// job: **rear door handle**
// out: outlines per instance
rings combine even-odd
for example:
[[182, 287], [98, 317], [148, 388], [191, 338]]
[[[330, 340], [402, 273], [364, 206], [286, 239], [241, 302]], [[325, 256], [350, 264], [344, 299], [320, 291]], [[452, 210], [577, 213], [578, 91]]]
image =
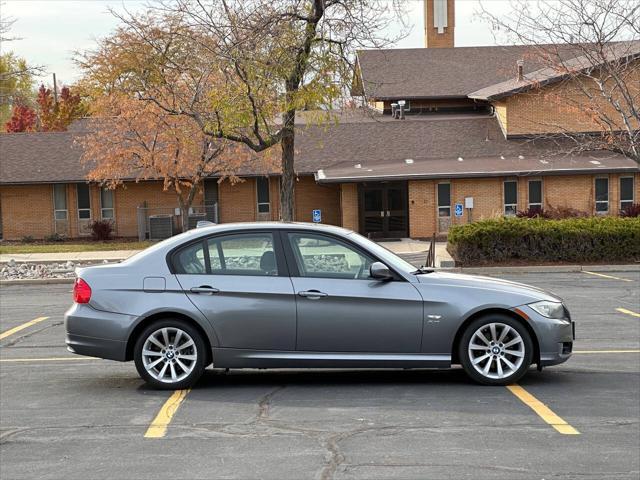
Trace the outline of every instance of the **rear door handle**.
[[204, 285], [206, 286], [194, 287], [189, 290], [193, 293], [202, 294], [212, 295], [219, 292], [220, 290], [216, 288], [209, 286]]
[[325, 297], [329, 296], [328, 295], [327, 293], [321, 292], [317, 290], [309, 290], [307, 291], [302, 291], [298, 292], [299, 296], [308, 298], [313, 299], [317, 299]]

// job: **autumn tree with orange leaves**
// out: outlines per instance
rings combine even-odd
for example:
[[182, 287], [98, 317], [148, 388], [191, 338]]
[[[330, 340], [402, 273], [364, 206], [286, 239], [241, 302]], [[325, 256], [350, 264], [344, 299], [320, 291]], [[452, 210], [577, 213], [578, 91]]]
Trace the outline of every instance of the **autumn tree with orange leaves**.
[[170, 115], [151, 103], [144, 102], [126, 95], [113, 93], [97, 99], [93, 107], [93, 115], [89, 121], [89, 128], [77, 138], [83, 149], [83, 162], [91, 167], [88, 180], [95, 181], [112, 188], [122, 184], [124, 180], [163, 180], [165, 190], [174, 190], [181, 213], [182, 231], [188, 230], [188, 215], [197, 193], [202, 187], [204, 179], [211, 176], [237, 181], [236, 173], [247, 159], [247, 154], [224, 141], [215, 139], [203, 134], [197, 124], [187, 117]]

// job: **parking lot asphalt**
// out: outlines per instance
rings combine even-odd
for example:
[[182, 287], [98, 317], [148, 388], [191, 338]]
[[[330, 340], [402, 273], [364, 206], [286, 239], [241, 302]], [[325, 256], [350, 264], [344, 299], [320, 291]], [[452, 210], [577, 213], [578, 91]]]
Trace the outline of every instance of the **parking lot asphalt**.
[[[577, 273], [499, 275], [508, 279], [542, 287], [564, 297], [578, 327], [574, 356], [565, 364], [538, 372], [533, 369], [519, 382], [522, 392], [500, 387], [481, 387], [470, 382], [461, 370], [247, 370], [226, 372], [209, 369], [194, 390], [177, 394], [147, 389], [131, 364], [72, 356], [64, 347], [63, 313], [71, 302], [70, 285], [11, 286], [0, 289], [0, 335], [12, 332], [0, 340], [0, 479], [84, 479], [90, 478], [183, 479], [201, 478], [332, 479], [416, 478], [425, 479], [637, 479], [640, 474], [640, 276], [637, 272], [607, 272], [605, 276]], [[560, 430], [569, 427], [577, 434], [562, 434]]]

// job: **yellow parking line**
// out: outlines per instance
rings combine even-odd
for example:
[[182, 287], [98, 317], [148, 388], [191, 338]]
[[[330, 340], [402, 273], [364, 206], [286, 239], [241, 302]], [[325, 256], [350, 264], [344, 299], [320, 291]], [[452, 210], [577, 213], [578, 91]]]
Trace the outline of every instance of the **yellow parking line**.
[[572, 352], [575, 354], [607, 354], [630, 353], [640, 353], [640, 349], [621, 349], [617, 350], [576, 350]]
[[53, 357], [31, 358], [16, 358], [0, 359], [0, 362], [15, 363], [40, 362], [63, 361], [75, 361], [96, 360], [100, 360], [100, 358], [94, 357], [83, 357], [79, 356], [77, 357]]
[[184, 400], [191, 389], [186, 389], [184, 390], [176, 390], [163, 405], [158, 413], [148, 428], [144, 436], [146, 438], [161, 438], [165, 436], [168, 426], [180, 405]]
[[22, 330], [43, 321], [50, 317], [44, 316], [43, 317], [39, 317], [20, 325], [10, 329], [4, 332], [0, 333], [0, 340], [1, 340]]
[[579, 435], [578, 431], [557, 415], [547, 406], [520, 386], [516, 384], [505, 387], [510, 391], [524, 403], [528, 406], [544, 420], [561, 434], [574, 435]]
[[607, 275], [595, 272], [587, 271], [583, 270], [582, 272], [586, 274], [588, 274], [605, 278], [618, 280], [627, 282], [631, 282], [634, 280], [608, 275]]
[[616, 308], [616, 311], [629, 315], [640, 318], [640, 314], [624, 308]]

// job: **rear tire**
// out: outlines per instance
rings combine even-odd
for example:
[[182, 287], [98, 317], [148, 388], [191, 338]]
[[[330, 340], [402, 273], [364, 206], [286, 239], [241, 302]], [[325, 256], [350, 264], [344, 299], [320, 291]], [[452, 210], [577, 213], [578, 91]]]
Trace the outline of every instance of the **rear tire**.
[[472, 321], [465, 330], [460, 341], [458, 354], [461, 363], [468, 376], [477, 383], [488, 385], [507, 385], [517, 382], [528, 370], [532, 362], [534, 349], [531, 337], [526, 327], [516, 320], [507, 315], [501, 314], [489, 314]]
[[139, 374], [152, 388], [167, 390], [177, 390], [192, 387], [199, 379], [204, 371], [207, 357], [206, 344], [199, 331], [183, 320], [167, 318], [153, 322], [142, 331], [134, 346], [134, 361]]

